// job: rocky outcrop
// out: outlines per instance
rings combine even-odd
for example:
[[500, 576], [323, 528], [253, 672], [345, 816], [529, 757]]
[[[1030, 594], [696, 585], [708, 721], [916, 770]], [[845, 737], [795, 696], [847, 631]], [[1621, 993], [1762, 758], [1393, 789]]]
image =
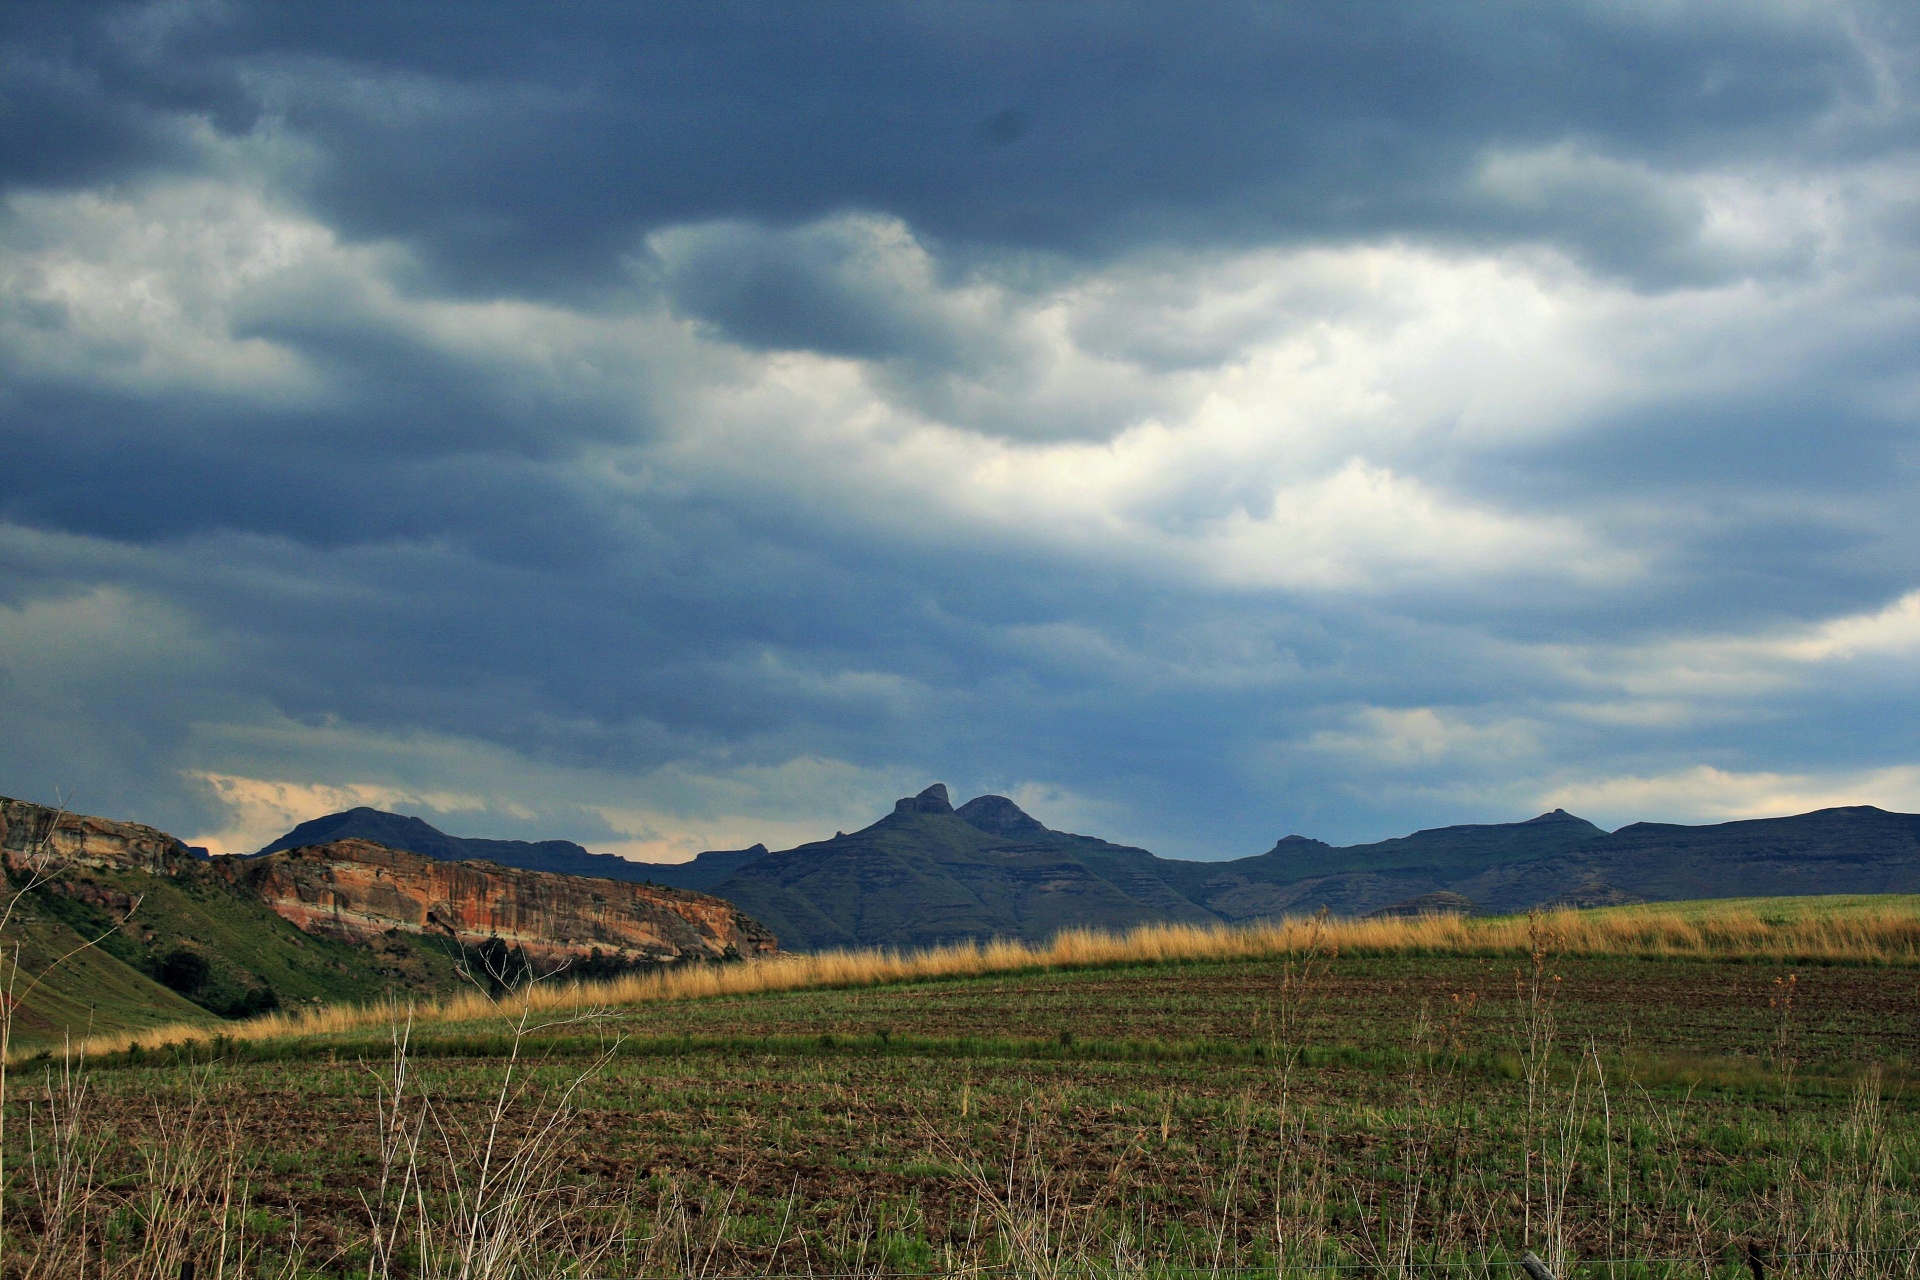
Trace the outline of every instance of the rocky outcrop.
[[216, 861], [216, 874], [264, 900], [274, 911], [308, 933], [368, 944], [393, 932], [440, 935], [474, 946], [494, 938], [523, 950], [537, 964], [551, 966], [595, 953], [630, 963], [743, 958], [774, 952], [778, 944], [770, 931], [725, 900], [691, 891], [527, 870], [474, 861], [446, 862], [356, 838], [242, 859]]
[[973, 827], [993, 835], [1017, 839], [1043, 838], [1051, 834], [1048, 828], [1026, 813], [1010, 799], [996, 795], [982, 795], [955, 809], [956, 815]]
[[895, 806], [895, 813], [920, 813], [940, 815], [950, 815], [954, 814], [948, 791], [944, 784], [934, 783], [916, 796], [899, 799]]
[[0, 797], [0, 856], [9, 870], [17, 873], [81, 867], [118, 871], [143, 871], [151, 874], [174, 875], [195, 861], [193, 851], [177, 838], [150, 827], [72, 813], [28, 802]]
[[1477, 904], [1462, 895], [1444, 891], [1438, 891], [1420, 895], [1409, 900], [1369, 912], [1365, 919], [1413, 918], [1444, 915], [1463, 916], [1475, 914]]
[[1624, 891], [1597, 879], [1588, 881], [1562, 894], [1538, 904], [1538, 909], [1543, 911], [1576, 910], [1643, 904], [1647, 901], [1644, 897]]

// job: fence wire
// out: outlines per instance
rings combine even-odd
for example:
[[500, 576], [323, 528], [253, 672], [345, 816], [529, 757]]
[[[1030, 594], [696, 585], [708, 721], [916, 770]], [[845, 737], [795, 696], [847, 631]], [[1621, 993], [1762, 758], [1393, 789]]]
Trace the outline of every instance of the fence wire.
[[[1143, 1266], [1124, 1269], [1140, 1277], [1207, 1276], [1230, 1280], [1246, 1277], [1357, 1271], [1399, 1274], [1408, 1272], [1459, 1271], [1488, 1273], [1497, 1268], [1522, 1269], [1520, 1259], [1483, 1257], [1480, 1261], [1388, 1263], [1352, 1262], [1316, 1263], [1277, 1269], [1273, 1266], [1251, 1267]], [[1009, 1275], [1027, 1269], [1016, 1263], [997, 1263], [934, 1271], [859, 1270], [855, 1271], [808, 1271], [698, 1272], [692, 1280], [964, 1280], [968, 1277]], [[1895, 1255], [1912, 1257], [1920, 1263], [1920, 1250], [1898, 1246], [1840, 1250], [1765, 1252], [1753, 1253], [1769, 1271], [1779, 1262]], [[1704, 1254], [1570, 1258], [1565, 1269], [1632, 1265], [1697, 1264]], [[687, 1273], [660, 1272], [601, 1280], [688, 1280]], [[1082, 1274], [1075, 1266], [1054, 1267], [1056, 1277]], [[1708, 1259], [1725, 1259], [1724, 1249], [1705, 1254]]]

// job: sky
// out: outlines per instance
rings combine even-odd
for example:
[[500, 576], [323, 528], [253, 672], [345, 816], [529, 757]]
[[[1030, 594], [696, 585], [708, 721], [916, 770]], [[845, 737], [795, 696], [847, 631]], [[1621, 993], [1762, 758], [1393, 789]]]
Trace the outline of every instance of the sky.
[[221, 852], [250, 852], [300, 820], [360, 803], [417, 814], [456, 834], [576, 840], [595, 850], [663, 860], [761, 841], [777, 848], [863, 826], [927, 783], [1012, 796], [1046, 823], [1193, 859], [1254, 855], [1291, 831], [1343, 843], [1565, 808], [1599, 823], [1710, 822], [1858, 803], [1920, 811], [1920, 18], [1910, 1], [1167, 4], [288, 4], [12, 2], [0, 10], [0, 793], [154, 825]]

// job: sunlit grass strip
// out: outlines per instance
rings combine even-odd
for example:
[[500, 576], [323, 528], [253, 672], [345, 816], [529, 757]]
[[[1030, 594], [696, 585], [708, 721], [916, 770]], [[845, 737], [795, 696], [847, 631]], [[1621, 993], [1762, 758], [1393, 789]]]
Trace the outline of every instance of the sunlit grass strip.
[[[1015, 941], [965, 942], [908, 952], [879, 949], [775, 956], [744, 963], [672, 968], [594, 984], [545, 984], [497, 1003], [476, 992], [414, 1008], [415, 1025], [469, 1022], [523, 1010], [559, 1017], [609, 1007], [815, 989], [851, 988], [1044, 970], [1279, 958], [1316, 949], [1329, 954], [1527, 954], [1541, 940], [1552, 954], [1728, 958], [1790, 962], [1920, 965], [1920, 896], [1831, 899], [1767, 899], [1656, 905], [1485, 919], [1445, 916], [1368, 920], [1290, 919], [1244, 925], [1153, 924], [1118, 933], [1068, 929], [1044, 944]], [[132, 1044], [205, 1043], [218, 1034], [236, 1040], [321, 1036], [387, 1026], [395, 1012], [384, 1005], [337, 1005], [216, 1027], [191, 1025], [93, 1037], [88, 1052], [120, 1052]]]

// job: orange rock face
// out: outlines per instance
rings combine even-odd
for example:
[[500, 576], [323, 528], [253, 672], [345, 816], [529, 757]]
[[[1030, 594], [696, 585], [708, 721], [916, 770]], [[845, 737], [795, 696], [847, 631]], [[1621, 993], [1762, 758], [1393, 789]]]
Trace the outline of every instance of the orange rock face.
[[355, 838], [252, 858], [215, 860], [216, 874], [253, 892], [282, 916], [306, 932], [364, 943], [389, 933], [436, 934], [475, 946], [493, 937], [523, 949], [536, 964], [555, 964], [594, 952], [628, 961], [743, 958], [775, 952], [776, 940], [766, 928], [722, 899], [684, 890], [503, 867], [491, 863], [441, 861]]
[[194, 857], [181, 840], [150, 827], [69, 813], [33, 803], [0, 797], [0, 856], [11, 871], [20, 872], [41, 868], [73, 866], [174, 875]]

